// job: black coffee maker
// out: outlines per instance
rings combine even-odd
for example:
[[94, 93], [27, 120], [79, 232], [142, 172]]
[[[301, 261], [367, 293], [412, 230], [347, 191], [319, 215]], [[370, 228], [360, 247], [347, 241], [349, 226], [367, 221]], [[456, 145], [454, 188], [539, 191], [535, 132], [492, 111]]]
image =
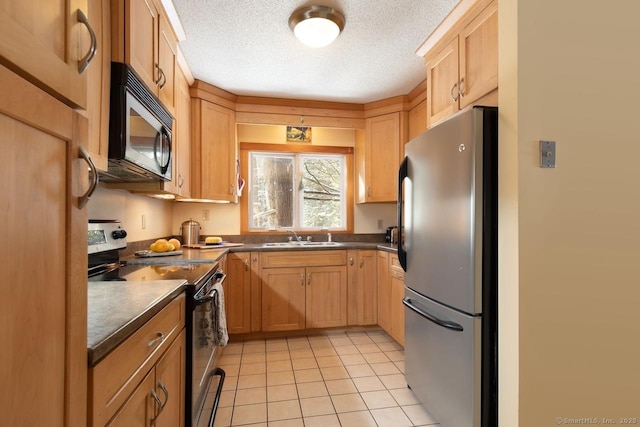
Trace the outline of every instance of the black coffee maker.
[[397, 243], [397, 227], [395, 226], [391, 226], [386, 229], [386, 233], [385, 238], [386, 242], [391, 243]]

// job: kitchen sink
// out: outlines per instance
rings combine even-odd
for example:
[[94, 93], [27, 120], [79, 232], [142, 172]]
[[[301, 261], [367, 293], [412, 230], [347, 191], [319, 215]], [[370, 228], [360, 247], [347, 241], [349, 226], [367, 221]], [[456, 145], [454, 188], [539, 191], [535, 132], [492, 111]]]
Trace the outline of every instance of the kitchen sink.
[[303, 241], [301, 242], [294, 241], [290, 242], [273, 242], [263, 243], [262, 247], [270, 247], [293, 248], [316, 247], [338, 246], [342, 246], [342, 243], [338, 242], [323, 242]]

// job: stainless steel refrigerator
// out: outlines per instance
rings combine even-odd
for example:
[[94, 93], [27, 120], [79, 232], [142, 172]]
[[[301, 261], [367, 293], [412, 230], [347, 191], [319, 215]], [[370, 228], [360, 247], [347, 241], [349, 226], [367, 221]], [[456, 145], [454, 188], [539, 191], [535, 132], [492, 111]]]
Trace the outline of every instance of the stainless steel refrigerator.
[[492, 107], [477, 107], [452, 117], [410, 141], [405, 147], [406, 156], [399, 169], [398, 224], [402, 238], [398, 250], [399, 259], [405, 271], [405, 374], [407, 383], [426, 408], [443, 427], [497, 427], [497, 194], [498, 110]]

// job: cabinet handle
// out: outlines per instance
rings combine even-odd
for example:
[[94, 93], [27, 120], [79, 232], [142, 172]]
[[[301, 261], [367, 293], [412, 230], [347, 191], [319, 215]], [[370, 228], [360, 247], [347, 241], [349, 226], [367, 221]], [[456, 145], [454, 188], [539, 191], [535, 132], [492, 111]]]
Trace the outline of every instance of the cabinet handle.
[[180, 174], [179, 173], [178, 180], [178, 187], [181, 188], [183, 187], [184, 183], [184, 179], [182, 175]]
[[257, 262], [257, 258], [255, 255], [252, 259], [253, 262]]
[[305, 275], [303, 274], [301, 274], [301, 285], [304, 286], [305, 279]]
[[163, 408], [162, 403], [159, 397], [155, 391], [156, 390], [151, 390], [150, 395], [151, 393], [151, 396], [156, 402], [158, 408], [157, 413], [154, 409], [154, 416], [150, 421], [150, 425], [155, 425], [158, 418]]
[[159, 68], [160, 78], [161, 82], [159, 84], [159, 88], [162, 89], [166, 84], [166, 76], [164, 72], [161, 68]]
[[158, 381], [158, 386], [162, 391], [165, 396], [165, 400], [163, 404], [162, 404], [160, 408], [160, 412], [162, 412], [162, 411], [168, 402], [169, 397], [169, 393], [162, 381]]
[[363, 268], [364, 263], [364, 259], [362, 258], [360, 259], [360, 263], [359, 267], [362, 268]]
[[161, 332], [157, 332], [156, 336], [158, 336], [156, 338], [148, 342], [147, 346], [149, 347], [153, 347], [158, 345], [164, 341], [165, 337], [163, 333]]
[[371, 187], [369, 187], [371, 186], [367, 187], [367, 196], [370, 197], [371, 197]]
[[88, 52], [82, 59], [78, 61], [78, 73], [81, 74], [85, 71], [90, 63], [94, 57], [97, 50], [97, 40], [96, 35], [86, 16], [82, 11], [83, 10], [77, 9], [77, 18], [79, 22], [85, 25], [89, 32], [91, 39], [91, 44]]
[[79, 146], [79, 154], [82, 159], [89, 165], [91, 176], [91, 184], [89, 188], [86, 193], [78, 198], [78, 208], [81, 209], [86, 205], [90, 197], [93, 193], [98, 183], [98, 172], [89, 154], [83, 146]]
[[350, 257], [349, 260], [349, 265], [353, 265], [352, 266], [354, 265], [354, 261], [353, 257]]
[[248, 271], [249, 269], [249, 258], [245, 258], [244, 261], [245, 267], [245, 271]]
[[310, 286], [311, 284], [311, 274], [310, 272], [307, 276], [307, 285]]
[[157, 85], [159, 85], [160, 81], [162, 80], [161, 69], [158, 63], [157, 64], [156, 62], [155, 67], [157, 73], [157, 77], [154, 82]]
[[458, 82], [455, 82], [450, 91], [450, 95], [453, 101], [456, 102], [458, 101], [458, 96], [457, 98], [454, 94], [454, 89], [459, 95], [459, 90], [456, 90], [458, 86]]
[[464, 81], [464, 77], [460, 80], [459, 87], [458, 91], [461, 98], [465, 96], [465, 90], [463, 88]]

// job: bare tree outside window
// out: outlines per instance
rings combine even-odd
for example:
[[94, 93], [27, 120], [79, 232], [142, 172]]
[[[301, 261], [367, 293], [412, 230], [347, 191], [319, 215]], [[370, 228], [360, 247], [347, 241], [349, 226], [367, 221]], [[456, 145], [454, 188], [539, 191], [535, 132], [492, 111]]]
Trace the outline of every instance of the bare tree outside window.
[[277, 153], [250, 152], [249, 200], [250, 228], [269, 230], [281, 228], [308, 229], [344, 229], [346, 225], [346, 196], [345, 192], [346, 182], [346, 164], [344, 155], [283, 154]]

